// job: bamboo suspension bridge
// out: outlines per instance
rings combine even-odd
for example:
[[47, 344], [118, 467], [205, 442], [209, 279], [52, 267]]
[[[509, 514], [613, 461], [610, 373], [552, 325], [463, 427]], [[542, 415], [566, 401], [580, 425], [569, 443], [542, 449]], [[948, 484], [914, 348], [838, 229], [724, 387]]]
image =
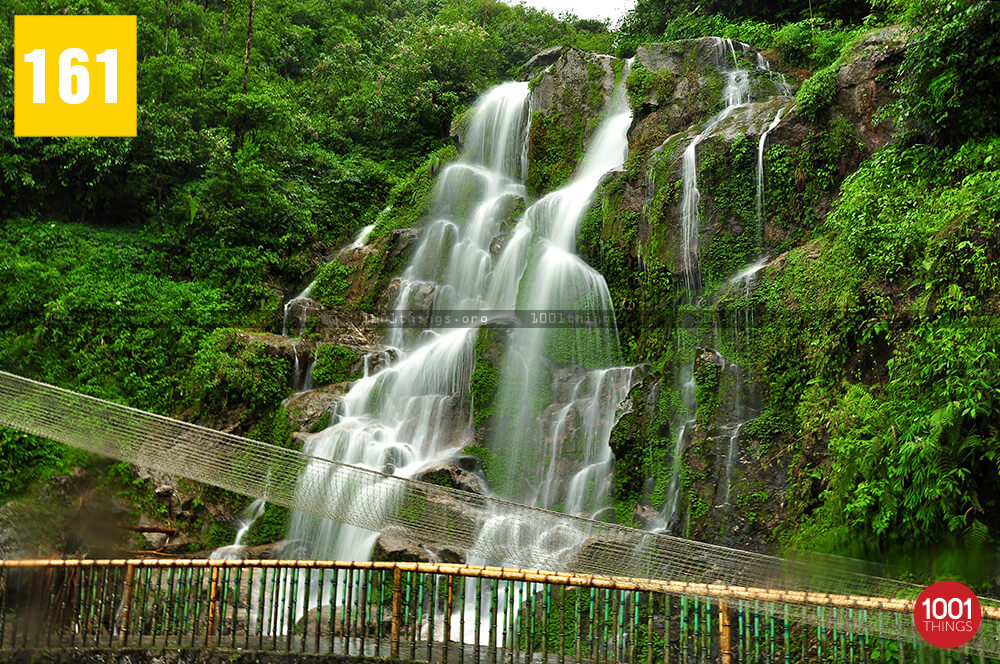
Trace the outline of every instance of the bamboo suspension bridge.
[[[202, 647], [403, 658], [432, 662], [544, 662], [797, 661], [902, 661], [923, 655], [911, 616], [920, 587], [869, 574], [858, 564], [837, 558], [783, 559], [579, 518], [346, 465], [131, 408], [0, 371], [0, 424], [88, 451], [247, 495], [372, 531], [403, 527], [418, 541], [466, 552], [468, 559], [502, 561], [505, 567], [348, 561], [160, 560], [0, 560], [0, 650], [71, 647]], [[982, 626], [961, 652], [1000, 659], [1000, 603], [984, 599]], [[547, 533], [543, 543], [491, 538], [483, 524], [499, 517]], [[320, 488], [331, 482], [347, 488], [332, 502]]]

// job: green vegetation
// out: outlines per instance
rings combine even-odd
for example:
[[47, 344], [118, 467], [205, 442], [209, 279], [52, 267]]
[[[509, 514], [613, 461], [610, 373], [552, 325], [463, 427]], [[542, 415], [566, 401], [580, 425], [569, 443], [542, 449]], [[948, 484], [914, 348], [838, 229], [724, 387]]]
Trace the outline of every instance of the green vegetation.
[[259, 413], [277, 404], [288, 392], [288, 379], [291, 369], [287, 360], [267, 354], [265, 346], [253, 340], [253, 335], [242, 334], [237, 329], [221, 328], [209, 334], [195, 355], [188, 388], [189, 399], [198, 406], [201, 413], [206, 415], [227, 410], [238, 410], [243, 408]]
[[484, 328], [478, 331], [475, 344], [475, 366], [470, 381], [470, 394], [474, 416], [474, 424], [478, 427], [489, 424], [493, 416], [495, 405], [495, 399], [499, 388], [500, 372], [497, 362], [498, 345], [503, 342], [496, 333], [488, 329]]
[[[447, 138], [452, 116], [538, 51], [553, 44], [611, 50], [611, 35], [603, 23], [557, 18], [542, 11], [492, 0], [465, 2], [397, 0], [366, 8], [341, 0], [284, 3], [257, 0], [251, 26], [249, 3], [181, 2], [161, 6], [132, 0], [96, 0], [55, 8], [39, 0], [13, 0], [0, 21], [0, 51], [13, 51], [13, 14], [137, 14], [139, 34], [138, 136], [131, 138], [13, 138], [12, 56], [0, 61], [0, 347], [1, 369], [162, 413], [211, 420], [232, 408], [248, 427], [274, 411], [287, 391], [288, 366], [234, 330], [277, 330], [282, 300], [308, 279], [324, 253], [347, 241], [363, 224], [376, 223], [373, 240], [392, 229], [414, 225], [426, 211], [436, 170], [457, 154]], [[348, 276], [336, 261], [320, 271], [316, 295], [328, 306], [343, 306]], [[33, 472], [5, 464], [0, 479], [5, 492], [23, 490]], [[3, 452], [43, 472], [59, 463], [41, 450], [29, 460], [16, 445]], [[397, 256], [381, 265], [387, 273], [400, 268]]]
[[970, 142], [957, 151], [919, 146], [883, 149], [846, 182], [840, 201], [828, 218], [828, 236], [818, 257], [806, 260], [798, 249], [771, 292], [797, 303], [763, 331], [758, 347], [772, 350], [761, 364], [760, 374], [774, 376], [768, 392], [787, 411], [796, 412], [798, 428], [810, 441], [829, 437], [829, 458], [822, 463], [824, 480], [818, 501], [801, 506], [809, 515], [800, 536], [835, 550], [861, 540], [877, 550], [928, 546], [932, 542], [981, 542], [998, 534], [992, 500], [997, 488], [995, 452], [1000, 448], [1000, 434], [995, 425], [1000, 393], [987, 377], [1000, 368], [995, 320], [1000, 273], [997, 266], [998, 165], [1000, 141]]
[[658, 99], [665, 97], [667, 93], [671, 92], [676, 82], [673, 75], [669, 69], [665, 68], [652, 72], [643, 66], [641, 62], [635, 62], [629, 72], [626, 82], [627, 92], [630, 106], [634, 114], [639, 110], [643, 102], [651, 93], [655, 93]]
[[317, 350], [315, 362], [312, 368], [314, 384], [318, 386], [348, 381], [358, 377], [360, 373], [352, 371], [352, 367], [358, 364], [361, 358], [354, 350], [340, 345], [329, 344], [320, 346]]
[[[1000, 307], [1000, 69], [996, 65], [1000, 17], [989, 0], [738, 0], [640, 0], [620, 30], [489, 0], [393, 0], [364, 7], [344, 0], [258, 1], [252, 30], [246, 3], [91, 0], [64, 8], [68, 13], [136, 13], [139, 17], [139, 135], [133, 138], [13, 138], [11, 58], [0, 64], [0, 368], [129, 405], [226, 427], [278, 445], [291, 445], [292, 426], [280, 403], [289, 393], [290, 361], [266, 334], [280, 325], [282, 300], [315, 275], [314, 297], [327, 306], [372, 309], [405, 259], [389, 242], [427, 216], [437, 173], [458, 154], [449, 130], [461, 132], [477, 94], [513, 73], [542, 47], [558, 44], [631, 55], [642, 42], [718, 35], [758, 46], [799, 86], [787, 136], [766, 149], [765, 228], [757, 227], [754, 139], [710, 137], [702, 144], [698, 170], [705, 217], [700, 256], [706, 296], [767, 249], [772, 260], [752, 292], [697, 306], [680, 287], [677, 166], [689, 133], [652, 126], [636, 132], [625, 169], [606, 178], [581, 224], [578, 250], [605, 278], [616, 310], [623, 361], [648, 364], [648, 382], [612, 434], [616, 467], [613, 488], [617, 521], [633, 525], [636, 505], [664, 506], [678, 421], [693, 415], [697, 425], [682, 465], [681, 487], [689, 533], [713, 535], [712, 436], [731, 390], [716, 364], [696, 363], [697, 412], [687, 413], [674, 378], [715, 324], [739, 314], [754, 322], [739, 338], [716, 341], [726, 358], [743, 364], [760, 388], [760, 414], [740, 432], [760, 467], [781, 467], [780, 487], [735, 474], [732, 503], [753, 521], [781, 502], [780, 526], [766, 535], [770, 544], [905, 561], [935, 551], [935, 571], [987, 584], [991, 570], [961, 567], [951, 550], [993, 550], [1000, 541], [1000, 339], [996, 322]], [[166, 509], [127, 464], [100, 464], [36, 437], [0, 428], [0, 500], [30, 496], [44, 480], [80, 465], [101, 469], [103, 487], [139, 512], [164, 520]], [[584, 86], [532, 118], [528, 192], [538, 196], [570, 180], [603, 100], [604, 67], [588, 59]], [[506, 433], [519, 410], [551, 401], [551, 367], [532, 368], [530, 403], [498, 404], [500, 332], [483, 329], [476, 341], [470, 394], [479, 440]], [[881, 77], [898, 99], [872, 116], [838, 107], [837, 74], [872, 28], [898, 25], [902, 49]], [[494, 491], [535, 481], [549, 451], [531, 448], [518, 460], [472, 444]], [[635, 65], [625, 82], [633, 111], [698, 74], [694, 56], [679, 75]], [[359, 355], [343, 345], [321, 345], [312, 373], [318, 385], [352, 380]], [[375, 224], [361, 276], [330, 254], [367, 223]], [[709, 74], [686, 101], [700, 116], [718, 104], [723, 77]], [[251, 544], [279, 537], [288, 512], [270, 506], [249, 536]], [[238, 512], [246, 499], [206, 488], [198, 497]], [[550, 348], [554, 359], [581, 362], [569, 331]], [[41, 0], [13, 0], [13, 14], [56, 12]], [[213, 543], [231, 542], [229, 525], [198, 523]], [[0, 23], [0, 48], [12, 52], [10, 11]], [[893, 139], [876, 152], [870, 133], [884, 127]]]
[[336, 259], [323, 265], [317, 270], [310, 296], [327, 307], [335, 308], [343, 306], [346, 302], [345, 296], [350, 285], [348, 279], [352, 272], [351, 268]]
[[835, 92], [838, 67], [834, 65], [830, 65], [817, 72], [803, 83], [796, 97], [799, 111], [807, 118], [815, 119], [820, 112], [832, 103]]

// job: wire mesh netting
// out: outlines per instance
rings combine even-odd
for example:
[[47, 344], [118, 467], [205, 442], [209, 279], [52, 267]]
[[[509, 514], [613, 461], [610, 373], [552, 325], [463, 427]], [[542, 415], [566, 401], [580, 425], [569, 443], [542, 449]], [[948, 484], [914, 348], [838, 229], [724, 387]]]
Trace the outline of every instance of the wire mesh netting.
[[[500, 499], [388, 475], [149, 413], [0, 371], [0, 424], [105, 456], [176, 475], [372, 531], [404, 528], [411, 538], [432, 547], [463, 551], [468, 558], [524, 568], [757, 588], [915, 599], [922, 588], [868, 573], [862, 563], [826, 555], [794, 560], [729, 548], [523, 506]], [[801, 621], [861, 630], [879, 620], [877, 612], [838, 612], [804, 604], [794, 608]], [[986, 620], [972, 647], [981, 652], [999, 652], [996, 624]], [[887, 614], [881, 623], [913, 634], [912, 620], [899, 622], [898, 613]], [[772, 610], [785, 612], [787, 604], [775, 604]]]

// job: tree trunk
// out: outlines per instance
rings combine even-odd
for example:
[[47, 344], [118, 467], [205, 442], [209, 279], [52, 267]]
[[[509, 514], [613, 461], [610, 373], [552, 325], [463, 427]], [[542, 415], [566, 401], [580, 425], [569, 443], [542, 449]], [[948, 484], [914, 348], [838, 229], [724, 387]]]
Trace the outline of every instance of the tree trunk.
[[227, 28], [228, 10], [229, 4], [228, 0], [224, 3], [224, 7], [222, 23], [222, 36], [220, 52], [224, 54], [225, 48], [226, 36], [227, 32]]
[[252, 40], [255, 5], [255, 0], [251, 0], [250, 4], [245, 54], [244, 63], [243, 92], [246, 93], [248, 85], [249, 66]]

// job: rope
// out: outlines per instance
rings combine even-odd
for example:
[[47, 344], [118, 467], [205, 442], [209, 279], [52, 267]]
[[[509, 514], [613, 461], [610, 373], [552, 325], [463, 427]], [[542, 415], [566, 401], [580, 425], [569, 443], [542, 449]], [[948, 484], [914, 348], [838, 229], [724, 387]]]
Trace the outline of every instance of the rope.
[[[577, 574], [661, 580], [672, 582], [914, 600], [921, 587], [861, 572], [857, 562], [821, 555], [809, 560], [784, 559], [566, 515], [413, 480], [407, 480], [150, 413], [0, 371], [0, 424], [91, 452], [218, 487], [372, 531], [402, 528], [414, 539], [429, 546], [463, 551], [468, 556], [521, 568], [548, 569]], [[804, 620], [826, 622], [831, 618], [813, 615]]]

